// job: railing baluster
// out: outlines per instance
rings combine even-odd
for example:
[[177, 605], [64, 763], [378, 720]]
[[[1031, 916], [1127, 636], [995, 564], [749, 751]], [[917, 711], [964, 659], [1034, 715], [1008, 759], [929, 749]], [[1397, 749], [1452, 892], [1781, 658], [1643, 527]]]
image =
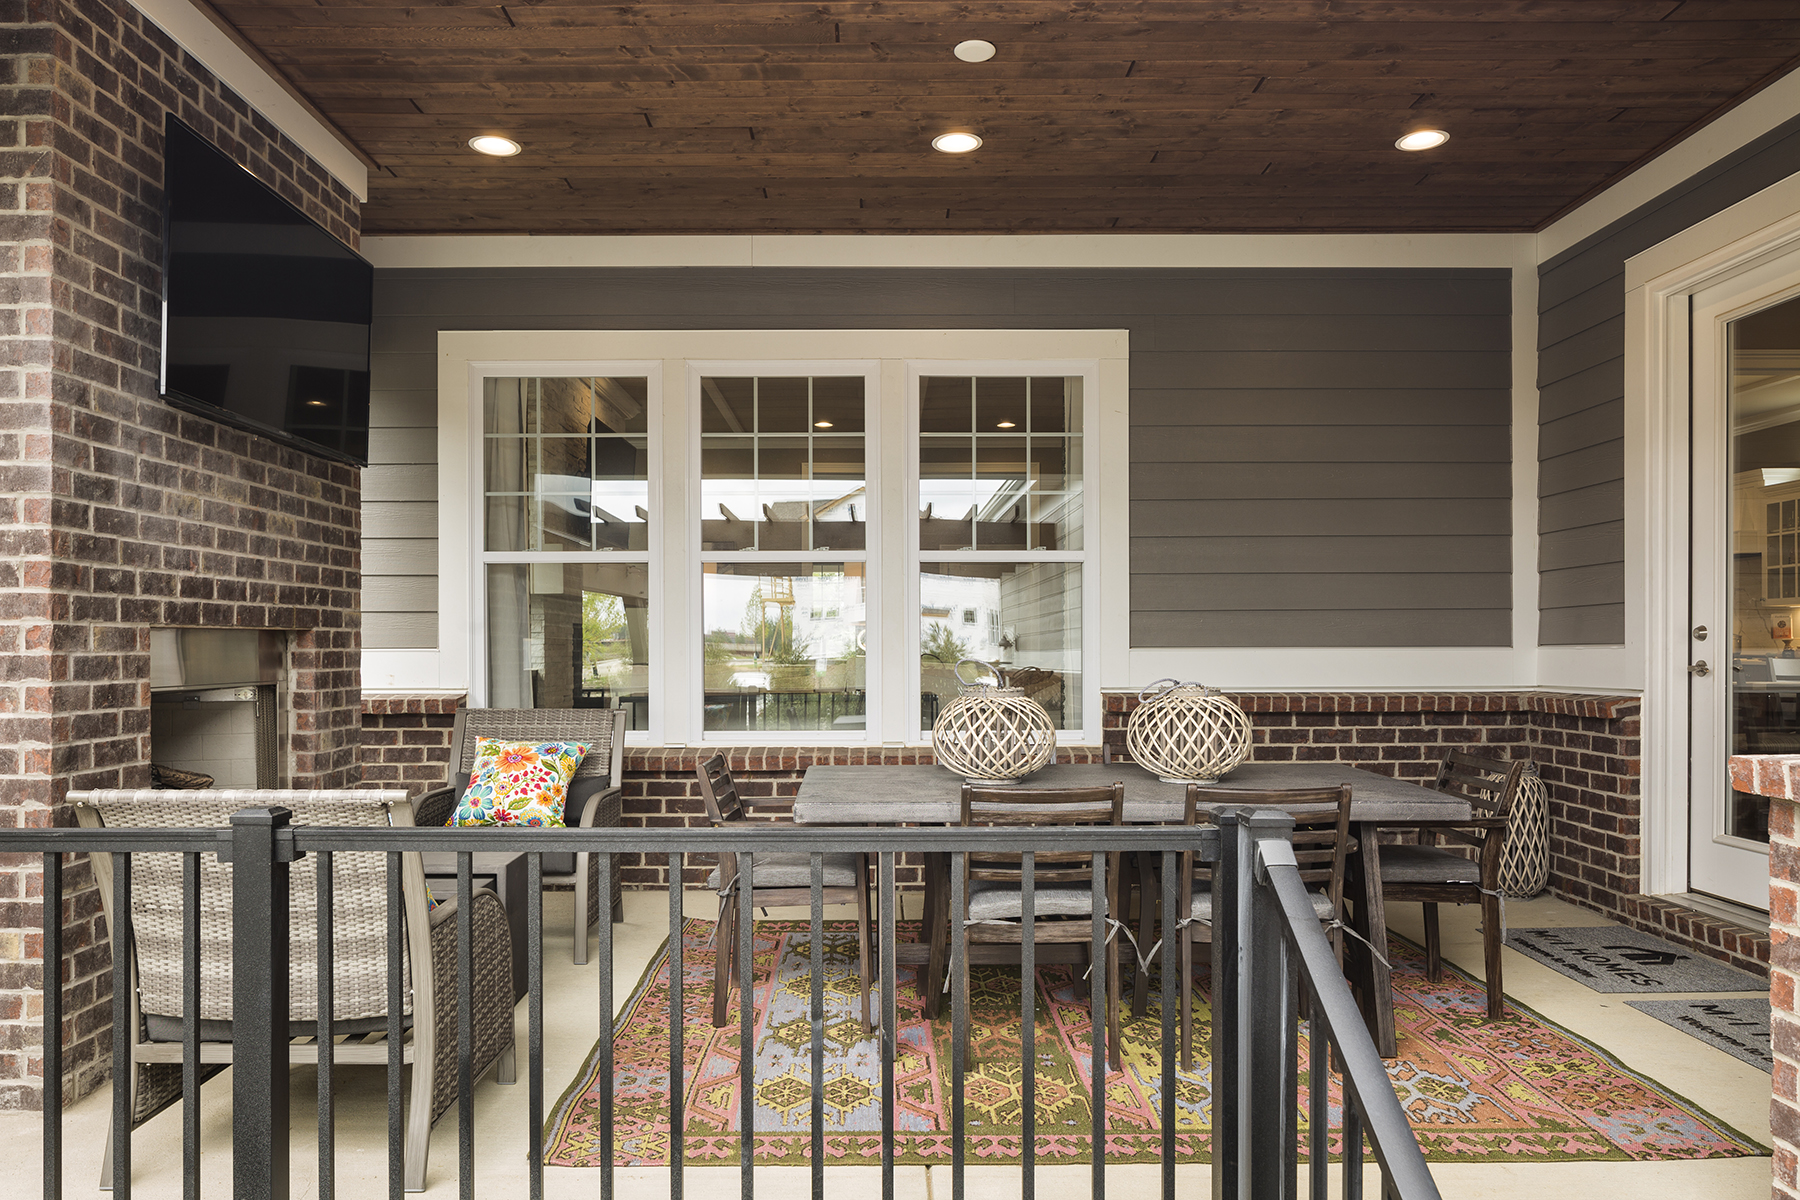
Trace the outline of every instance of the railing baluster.
[[[542, 853], [533, 851], [527, 855], [527, 889], [528, 1079], [528, 1159], [530, 1200], [542, 1200], [544, 1183], [542, 1134], [544, 1117], [543, 1054], [544, 1047], [543, 1006], [543, 964]], [[585, 950], [586, 912], [580, 910], [574, 914], [576, 933]], [[610, 898], [603, 900], [604, 920], [610, 924]]]
[[1309, 1043], [1309, 1128], [1308, 1145], [1310, 1185], [1312, 1200], [1326, 1200], [1329, 1147], [1328, 1095], [1330, 1083], [1330, 1060], [1329, 1049], [1331, 1033], [1324, 1016], [1322, 1003], [1316, 991], [1309, 988], [1310, 1010], [1308, 1031]]
[[317, 1000], [318, 1187], [320, 1200], [333, 1200], [335, 1192], [335, 1120], [333, 1075], [335, 1054], [334, 1028], [335, 1010], [335, 954], [333, 916], [334, 892], [333, 855], [330, 851], [316, 854], [316, 929], [318, 969]]
[[1360, 1104], [1354, 1094], [1352, 1084], [1346, 1073], [1343, 1083], [1343, 1148], [1341, 1156], [1343, 1175], [1342, 1194], [1346, 1200], [1361, 1200], [1363, 1192], [1363, 1134]]
[[810, 1009], [811, 1031], [811, 1090], [810, 1099], [812, 1163], [811, 1168], [813, 1200], [824, 1200], [824, 1034], [825, 1014], [824, 999], [823, 854], [813, 853], [810, 857], [811, 954]]
[[[198, 1200], [200, 1193], [200, 1108], [199, 1104], [200, 1070], [199, 1054], [200, 984], [199, 853], [184, 853], [183, 858], [183, 1029], [182, 1080], [184, 1200]], [[329, 1193], [322, 1193], [324, 1200], [330, 1200]]]
[[[389, 920], [387, 931], [387, 1057], [388, 1189], [390, 1200], [404, 1200], [404, 1128], [402, 1108], [402, 1079], [404, 1046], [403, 981], [405, 925], [403, 919]], [[386, 872], [387, 909], [390, 914], [404, 914], [402, 887], [403, 853], [388, 852]]]
[[1222, 839], [1210, 882], [1213, 915], [1211, 964], [1213, 1024], [1212, 1051], [1212, 1175], [1214, 1200], [1236, 1199], [1244, 1160], [1242, 1109], [1246, 1101], [1244, 1029], [1243, 966], [1240, 960], [1241, 931], [1248, 888], [1245, 876], [1251, 843], [1243, 834], [1238, 811], [1226, 810], [1214, 815]]
[[881, 980], [880, 1041], [882, 1063], [881, 1096], [882, 1141], [881, 1146], [882, 1200], [895, 1200], [894, 1156], [895, 1062], [897, 1047], [896, 885], [895, 880], [896, 854], [883, 850], [877, 858], [879, 895], [879, 949], [878, 960]]
[[1109, 888], [1107, 855], [1096, 851], [1092, 856], [1091, 896], [1090, 1011], [1091, 1030], [1090, 1051], [1092, 1132], [1091, 1137], [1091, 1194], [1094, 1200], [1104, 1200], [1106, 1176], [1105, 1167], [1105, 1104], [1107, 1073], [1107, 1019], [1108, 1015], [1107, 988], [1110, 984], [1107, 968], [1106, 919], [1119, 915], [1111, 912], [1106, 902]]
[[472, 914], [473, 902], [472, 853], [461, 849], [457, 854], [457, 883], [456, 942], [458, 1015], [457, 1077], [458, 1081], [459, 1193], [461, 1200], [473, 1200], [474, 1178], [473, 978], [474, 974]]
[[1022, 1059], [1021, 1200], [1034, 1200], [1035, 1190], [1036, 1077], [1035, 1072], [1035, 851], [1024, 851], [1021, 855], [1021, 1052]]
[[43, 882], [41, 906], [43, 940], [41, 983], [43, 994], [43, 1092], [44, 1098], [42, 1144], [43, 1154], [43, 1193], [45, 1200], [61, 1200], [63, 1063], [62, 1042], [63, 991], [62, 986], [62, 856], [60, 852], [43, 854]]
[[963, 1200], [965, 1194], [964, 1161], [965, 1115], [964, 1101], [969, 979], [965, 921], [966, 913], [966, 853], [961, 851], [951, 854], [950, 871], [951, 894], [949, 914], [951, 954], [945, 980], [955, 980], [952, 984], [952, 1200]]
[[755, 1098], [754, 1077], [755, 1015], [752, 1000], [754, 984], [753, 958], [754, 934], [752, 895], [754, 855], [747, 851], [736, 856], [738, 866], [737, 913], [735, 928], [740, 1009], [740, 1187], [742, 1200], [754, 1200], [754, 1132]]
[[[1185, 926], [1177, 930], [1178, 923], [1188, 918], [1188, 913], [1177, 912], [1180, 892], [1178, 874], [1180, 859], [1175, 851], [1165, 849], [1161, 855], [1162, 890], [1158, 931], [1160, 939], [1161, 1015], [1162, 1159], [1162, 1200], [1174, 1200], [1175, 1191], [1177, 1092], [1178, 986], [1181, 964], [1185, 961], [1177, 940], [1186, 936]], [[1148, 902], [1148, 895], [1143, 895], [1140, 902]]]
[[[598, 852], [598, 892], [605, 912], [598, 922], [597, 973], [597, 996], [599, 1016], [599, 1079], [601, 1110], [600, 1141], [601, 1162], [600, 1166], [601, 1200], [614, 1200], [613, 1144], [614, 1140], [613, 1020], [613, 934], [611, 904], [613, 872], [616, 868], [613, 852]], [[532, 1136], [542, 1138], [541, 1126]]]
[[[683, 1029], [685, 1021], [685, 972], [683, 938], [684, 926], [683, 900], [684, 878], [684, 854], [672, 851], [668, 856], [668, 895], [671, 1048], [670, 1055], [670, 1167], [670, 1200], [682, 1200], [684, 1180], [685, 1083]], [[740, 888], [748, 887], [748, 881], [741, 881]]]
[[131, 1142], [133, 1097], [130, 1035], [131, 929], [130, 905], [131, 854], [116, 852], [113, 856], [113, 927], [110, 931], [113, 962], [113, 1002], [112, 1189], [115, 1200], [129, 1200], [131, 1183]]

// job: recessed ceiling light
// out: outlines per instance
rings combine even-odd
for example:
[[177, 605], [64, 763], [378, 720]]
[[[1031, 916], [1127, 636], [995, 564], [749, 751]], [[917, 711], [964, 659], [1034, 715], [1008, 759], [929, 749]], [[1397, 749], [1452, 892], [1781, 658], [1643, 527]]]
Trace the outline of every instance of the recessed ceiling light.
[[972, 63], [984, 62], [994, 57], [997, 51], [994, 44], [984, 40], [975, 39], [959, 42], [953, 49], [954, 56], [962, 61]]
[[932, 141], [933, 148], [941, 152], [952, 154], [963, 154], [974, 150], [982, 145], [982, 139], [975, 135], [963, 132], [955, 132], [938, 135]]
[[1449, 139], [1449, 134], [1445, 131], [1433, 129], [1425, 129], [1408, 133], [1397, 140], [1394, 146], [1403, 151], [1415, 152], [1436, 148], [1446, 143]]
[[321, 399], [310, 399], [305, 402], [307, 406], [318, 407], [328, 407], [328, 402]]
[[468, 144], [470, 148], [487, 155], [499, 157], [507, 157], [519, 154], [522, 149], [520, 144], [508, 138], [495, 135], [481, 135], [469, 139]]
[[1006, 429], [1010, 429], [1015, 427], [1015, 423], [1010, 421], [1001, 421], [997, 423], [997, 428]]
[[814, 423], [814, 428], [825, 429], [833, 428], [833, 422], [826, 420], [819, 420]]

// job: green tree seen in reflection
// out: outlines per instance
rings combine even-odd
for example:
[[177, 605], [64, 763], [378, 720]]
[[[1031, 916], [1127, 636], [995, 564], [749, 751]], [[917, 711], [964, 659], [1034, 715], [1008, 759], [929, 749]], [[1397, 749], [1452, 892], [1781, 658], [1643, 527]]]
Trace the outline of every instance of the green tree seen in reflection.
[[606, 593], [586, 591], [582, 599], [582, 657], [584, 673], [601, 674], [601, 664], [623, 658], [627, 651], [618, 643], [625, 630], [625, 615], [621, 598]]
[[927, 631], [921, 643], [921, 658], [954, 665], [970, 655], [968, 646], [954, 636], [948, 626], [934, 621]]
[[759, 584], [752, 590], [745, 609], [744, 632], [759, 648], [759, 657], [769, 663], [788, 665], [810, 662], [812, 657], [810, 639], [796, 633], [794, 622], [794, 606], [790, 594], [785, 598], [766, 599], [763, 587]]

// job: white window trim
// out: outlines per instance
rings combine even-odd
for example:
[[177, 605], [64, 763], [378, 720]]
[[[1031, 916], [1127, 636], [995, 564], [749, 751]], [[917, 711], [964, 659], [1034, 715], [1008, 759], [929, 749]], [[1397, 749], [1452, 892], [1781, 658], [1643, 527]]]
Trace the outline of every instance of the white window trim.
[[[697, 679], [698, 639], [656, 613], [689, 613], [698, 629], [698, 433], [690, 404], [664, 403], [663, 381], [687, 378], [691, 364], [730, 363], [770, 374], [771, 366], [872, 360], [881, 385], [868, 427], [871, 478], [907, 479], [911, 432], [909, 372], [922, 363], [937, 371], [1016, 373], [1023, 362], [1037, 372], [1076, 362], [1091, 381], [1085, 386], [1086, 508], [1082, 729], [1060, 735], [1070, 744], [1098, 738], [1102, 691], [1129, 687], [1129, 338], [1125, 329], [970, 330], [439, 331], [439, 650], [407, 656], [405, 678], [394, 678], [392, 690], [468, 691], [473, 706], [484, 701], [475, 688], [476, 650], [484, 644], [480, 554], [472, 549], [480, 525], [479, 380], [487, 376], [633, 374], [650, 378], [652, 411], [661, 415], [652, 431], [650, 584], [653, 592], [650, 730], [641, 736], [648, 744], [675, 747], [702, 744], [698, 702], [672, 696], [670, 681]], [[871, 593], [871, 637], [878, 645], [915, 647], [911, 669], [883, 671], [870, 707], [883, 715], [855, 745], [918, 745], [917, 715], [908, 718], [908, 687], [917, 705], [916, 614], [902, 603], [893, 581], [909, 578], [907, 537], [889, 535], [867, 551], [872, 579], [885, 579], [888, 603]], [[883, 530], [901, 529], [917, 485], [883, 488], [875, 498]], [[826, 734], [802, 733], [767, 744], [827, 744]], [[759, 740], [734, 735], [735, 744], [759, 744]], [[906, 598], [915, 604], [917, 581]]]

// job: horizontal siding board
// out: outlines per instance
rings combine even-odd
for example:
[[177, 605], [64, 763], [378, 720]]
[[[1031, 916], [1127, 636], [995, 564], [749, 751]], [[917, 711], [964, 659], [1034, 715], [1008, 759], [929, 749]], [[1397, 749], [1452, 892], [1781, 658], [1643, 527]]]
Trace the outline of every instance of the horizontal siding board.
[[434, 538], [398, 538], [365, 536], [362, 541], [362, 572], [365, 578], [379, 575], [436, 576], [438, 569], [438, 541]]
[[1543, 534], [1539, 540], [1539, 564], [1540, 572], [1611, 563], [1623, 564], [1623, 522], [1606, 522]]
[[1620, 355], [1624, 341], [1624, 316], [1622, 312], [1615, 317], [1585, 330], [1576, 331], [1540, 352], [1537, 379], [1540, 388], [1550, 385], [1595, 365], [1608, 361]]
[[1511, 395], [1509, 389], [1355, 389], [1345, 388], [1289, 389], [1246, 388], [1236, 389], [1194, 388], [1150, 389], [1133, 386], [1129, 400], [1133, 425], [1175, 425], [1220, 426], [1251, 424], [1262, 426], [1353, 425], [1404, 427], [1419, 425], [1508, 425], [1511, 418]]
[[363, 536], [371, 538], [429, 538], [435, 542], [438, 536], [437, 504], [433, 503], [415, 502], [391, 502], [371, 501], [365, 497], [362, 508]]
[[369, 454], [371, 466], [422, 465], [435, 468], [437, 456], [437, 432], [436, 428], [410, 428], [371, 428], [369, 438]]
[[435, 390], [403, 389], [371, 390], [371, 428], [426, 428], [435, 431], [438, 419], [438, 403]]
[[1302, 345], [1315, 352], [1330, 351], [1397, 353], [1456, 351], [1509, 352], [1509, 327], [1487, 315], [1414, 314], [1401, 321], [1386, 313], [1347, 314], [1160, 316], [1149, 321], [1148, 336], [1133, 343], [1134, 352], [1279, 351]]
[[1133, 648], [1237, 647], [1450, 646], [1509, 646], [1512, 621], [1508, 610], [1454, 610], [1412, 609], [1379, 611], [1329, 610], [1313, 613], [1300, 621], [1291, 613], [1248, 610], [1198, 613], [1133, 612], [1130, 638]]
[[1133, 580], [1164, 573], [1251, 573], [1388, 572], [1416, 574], [1430, 572], [1505, 572], [1511, 567], [1511, 538], [1504, 535], [1403, 536], [1361, 535], [1270, 537], [1220, 536], [1144, 537], [1133, 535], [1129, 562]]
[[1624, 401], [1619, 399], [1543, 424], [1539, 434], [1539, 460], [1548, 460], [1591, 447], [1618, 441], [1622, 438], [1624, 422]]
[[1593, 287], [1542, 310], [1539, 319], [1538, 345], [1542, 349], [1622, 315], [1625, 307], [1623, 270], [1618, 274]]
[[1539, 389], [1539, 422], [1553, 421], [1596, 406], [1621, 399], [1624, 395], [1624, 361], [1622, 352], [1615, 357], [1595, 364], [1575, 374]]
[[371, 390], [435, 390], [437, 383], [437, 365], [435, 344], [428, 349], [411, 353], [387, 353], [371, 356]]
[[1597, 484], [1624, 478], [1624, 446], [1622, 438], [1541, 460], [1539, 496], [1550, 496]]
[[1607, 563], [1541, 572], [1540, 577], [1540, 610], [1622, 604], [1625, 598], [1623, 574], [1618, 564]]
[[438, 614], [434, 611], [421, 613], [395, 613], [365, 612], [362, 617], [361, 642], [365, 649], [383, 650], [392, 649], [433, 649], [438, 647], [439, 625]]
[[1511, 355], [1506, 353], [1466, 352], [1427, 352], [1400, 354], [1341, 352], [1286, 351], [1132, 354], [1131, 372], [1134, 385], [1144, 387], [1320, 388], [1338, 386], [1350, 388], [1485, 388], [1510, 386]]
[[365, 576], [362, 593], [363, 612], [389, 612], [412, 613], [435, 612], [437, 604], [437, 580], [435, 576]]
[[1203, 533], [1269, 537], [1339, 535], [1476, 535], [1510, 533], [1510, 505], [1506, 500], [1480, 499], [1379, 500], [1343, 499], [1325, 503], [1312, 500], [1230, 500], [1132, 501], [1130, 508], [1131, 527], [1135, 536], [1166, 537]]
[[1413, 427], [1398, 431], [1388, 427], [1274, 426], [1183, 427], [1182, 426], [1134, 426], [1131, 431], [1131, 458], [1133, 465], [1155, 462], [1193, 463], [1267, 461], [1303, 463], [1360, 462], [1414, 463], [1510, 461], [1510, 439], [1507, 428], [1480, 426]]
[[1405, 462], [1292, 463], [1282, 462], [1210, 463], [1198, 468], [1192, 463], [1150, 462], [1134, 465], [1130, 476], [1132, 500], [1266, 498], [1345, 498], [1510, 497], [1512, 472], [1508, 461], [1481, 463]]
[[1624, 515], [1624, 486], [1622, 480], [1615, 480], [1542, 498], [1539, 507], [1539, 534], [1609, 522], [1622, 522]]
[[410, 463], [400, 464], [373, 464], [363, 470], [362, 493], [365, 501], [400, 501], [433, 502], [437, 501], [437, 466], [434, 462], [427, 464]]
[[[1510, 313], [1510, 285], [1505, 271], [1332, 271], [1271, 269], [1251, 272], [1193, 273], [1194, 281], [1175, 288], [1161, 286], [1155, 272], [1105, 272], [1084, 288], [1022, 288], [1018, 308], [1020, 315], [1103, 311], [1134, 315], [1337, 314], [1382, 313], [1397, 316], [1442, 314], [1503, 315]], [[1187, 276], [1190, 272], [1169, 272], [1169, 276]]]
[[1234, 610], [1252, 606], [1269, 610], [1311, 612], [1322, 607], [1351, 610], [1390, 610], [1408, 607], [1427, 607], [1435, 609], [1504, 609], [1510, 602], [1510, 574], [1432, 573], [1428, 574], [1372, 573], [1330, 573], [1238, 574], [1151, 574], [1132, 581], [1131, 600], [1133, 612]]
[[1539, 645], [1615, 645], [1623, 643], [1624, 609], [1622, 603], [1571, 608], [1542, 610], [1539, 621]]

